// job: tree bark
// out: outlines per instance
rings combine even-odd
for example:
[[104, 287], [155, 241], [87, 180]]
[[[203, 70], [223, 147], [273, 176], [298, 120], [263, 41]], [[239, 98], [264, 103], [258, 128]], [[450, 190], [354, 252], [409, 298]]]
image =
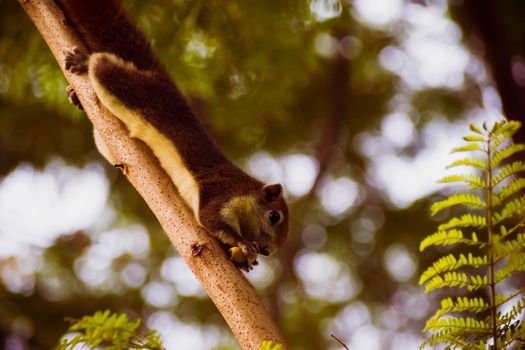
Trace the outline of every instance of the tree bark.
[[[525, 86], [519, 85], [515, 80], [513, 76], [512, 69], [513, 58], [525, 55], [523, 49], [517, 45], [513, 45], [509, 37], [511, 33], [505, 25], [505, 21], [501, 13], [497, 2], [492, 0], [465, 0], [459, 7], [457, 21], [465, 32], [474, 34], [483, 43], [484, 49], [484, 56], [490, 68], [494, 82], [501, 98], [503, 113], [507, 118], [520, 121], [525, 123]], [[514, 140], [521, 143], [525, 142], [525, 129], [522, 129], [515, 135]]]
[[270, 340], [285, 345], [284, 339], [254, 289], [239, 270], [235, 267], [215, 240], [202, 228], [196, 222], [193, 215], [180, 198], [175, 187], [154, 156], [145, 145], [130, 137], [124, 126], [104, 108], [99, 103], [86, 75], [76, 75], [64, 70], [64, 51], [75, 46], [82, 48], [82, 40], [68, 27], [63, 14], [52, 0], [18, 0], [36, 26], [58, 62], [66, 78], [75, 90], [89, 118], [112, 154], [125, 166], [128, 179], [144, 199], [159, 221], [174, 246], [184, 259], [225, 319], [242, 348], [253, 350], [259, 349], [262, 340]]

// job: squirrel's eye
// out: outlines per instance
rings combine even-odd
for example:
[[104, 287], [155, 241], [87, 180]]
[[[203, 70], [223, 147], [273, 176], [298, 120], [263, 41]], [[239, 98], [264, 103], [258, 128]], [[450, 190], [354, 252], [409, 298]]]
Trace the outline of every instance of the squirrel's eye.
[[281, 218], [280, 214], [276, 211], [270, 211], [268, 215], [268, 217], [272, 225], [273, 225], [277, 224], [280, 220]]

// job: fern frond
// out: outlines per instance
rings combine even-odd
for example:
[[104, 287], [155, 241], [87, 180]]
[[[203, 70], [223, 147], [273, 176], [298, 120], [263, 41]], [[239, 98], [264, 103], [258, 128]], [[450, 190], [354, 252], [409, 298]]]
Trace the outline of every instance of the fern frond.
[[502, 325], [508, 324], [513, 321], [520, 317], [522, 313], [525, 309], [525, 297], [524, 297], [515, 302], [517, 303], [513, 305], [511, 310], [506, 313], [502, 315], [498, 315], [498, 320], [497, 324]]
[[[502, 120], [489, 127], [485, 122], [482, 128], [470, 124], [471, 134], [463, 138], [468, 144], [451, 150], [453, 152], [482, 151], [486, 154], [483, 159], [468, 156], [454, 162], [447, 167], [468, 166], [483, 170], [480, 174], [453, 175], [440, 179], [442, 183], [460, 182], [475, 190], [478, 195], [466, 192], [452, 195], [431, 205], [432, 216], [445, 209], [460, 205], [467, 207], [467, 213], [453, 218], [439, 226], [436, 232], [424, 238], [419, 246], [421, 251], [430, 246], [440, 246], [466, 244], [478, 247], [482, 251], [475, 256], [474, 248], [469, 248], [469, 254], [447, 254], [436, 261], [421, 274], [419, 283], [425, 285], [425, 293], [442, 288], [464, 288], [471, 292], [485, 288], [488, 294], [482, 298], [475, 296], [447, 297], [441, 300], [441, 306], [427, 323], [425, 327], [431, 334], [421, 346], [444, 344], [445, 349], [480, 350], [491, 349], [504, 350], [509, 343], [514, 348], [525, 349], [525, 326], [521, 322], [525, 313], [525, 286], [508, 294], [496, 294], [500, 284], [516, 272], [525, 270], [525, 180], [517, 176], [525, 173], [525, 159], [517, 160], [516, 153], [525, 152], [525, 145], [513, 145], [511, 138], [521, 126], [521, 122]], [[473, 230], [482, 231], [484, 240], [480, 241], [474, 232], [470, 238], [465, 238], [462, 230], [469, 232]], [[473, 316], [483, 312], [484, 321]], [[498, 308], [506, 308], [505, 314], [498, 312]], [[504, 307], [505, 302], [511, 304]]]
[[459, 166], [469, 166], [477, 168], [482, 170], [486, 170], [486, 165], [485, 161], [481, 160], [482, 159], [468, 158], [467, 158], [455, 161], [451, 164], [446, 167], [448, 169]]
[[513, 299], [517, 296], [523, 294], [521, 293], [525, 292], [525, 286], [524, 286], [519, 289], [508, 295], [498, 294], [496, 296], [496, 306], [500, 306], [509, 301]]
[[478, 313], [487, 310], [489, 306], [483, 298], [475, 298], [461, 297], [457, 297], [455, 302], [452, 298], [449, 297], [441, 300], [441, 309], [437, 310], [433, 318], [439, 318], [447, 313], [468, 311], [469, 312]]
[[451, 153], [465, 152], [476, 151], [481, 151], [486, 152], [486, 149], [480, 145], [475, 143], [472, 143], [465, 145], [454, 148], [451, 151]]
[[473, 227], [482, 228], [486, 227], [486, 219], [484, 216], [468, 214], [463, 214], [460, 218], [454, 217], [446, 223], [439, 225], [438, 230], [441, 231], [459, 227]]
[[431, 211], [432, 215], [436, 215], [436, 214], [444, 209], [454, 206], [459, 205], [464, 205], [472, 207], [479, 209], [482, 209], [486, 207], [486, 202], [479, 196], [467, 193], [460, 194], [454, 194], [443, 200], [433, 203], [431, 207]]
[[496, 168], [501, 162], [509, 158], [513, 155], [519, 152], [524, 151], [525, 151], [525, 145], [523, 144], [513, 144], [500, 150], [494, 153], [490, 160], [491, 162], [491, 166], [492, 168]]
[[468, 135], [463, 137], [463, 140], [470, 142], [486, 142], [486, 141], [485, 137], [477, 135]]
[[457, 259], [453, 254], [445, 256], [434, 262], [432, 266], [428, 268], [423, 273], [420, 278], [419, 283], [421, 285], [434, 276], [442, 273], [448, 271], [456, 270], [464, 266], [470, 266], [476, 268], [488, 265], [488, 260], [487, 256], [476, 257], [469, 253], [467, 257], [461, 253]]
[[472, 123], [469, 123], [469, 129], [477, 134], [482, 135], [484, 134], [482, 130], [479, 127]]
[[490, 326], [487, 322], [478, 320], [474, 318], [470, 317], [463, 318], [461, 317], [458, 318], [454, 317], [448, 317], [444, 318], [435, 319], [433, 318], [427, 321], [424, 331], [428, 330], [441, 329], [461, 329], [462, 333], [473, 334], [482, 334], [490, 332]]
[[493, 149], [495, 149], [502, 143], [510, 138], [520, 129], [521, 123], [517, 121], [503, 121], [495, 123], [490, 133], [490, 137]]
[[514, 343], [513, 349], [517, 349], [522, 350], [525, 348], [525, 329], [524, 324], [519, 321], [515, 321], [509, 325], [505, 325], [499, 330], [500, 334], [497, 341], [498, 348], [503, 349], [507, 349], [510, 345]]
[[512, 273], [520, 271], [525, 271], [525, 253], [520, 253], [512, 256], [506, 266], [505, 266], [497, 271], [494, 278], [495, 282], [498, 283], [511, 275]]
[[455, 271], [445, 273], [442, 278], [440, 275], [435, 276], [426, 284], [425, 289], [425, 294], [433, 290], [438, 288], [451, 287], [458, 287], [462, 288], [466, 287], [470, 291], [476, 290], [485, 287], [488, 283], [488, 279], [486, 275], [483, 276], [479, 275], [468, 275], [465, 273], [459, 273]]
[[525, 188], [525, 178], [520, 178], [513, 181], [508, 185], [502, 188], [500, 192], [498, 193], [497, 197], [500, 202], [502, 202], [514, 194]]
[[525, 233], [520, 233], [516, 235], [515, 239], [500, 241], [498, 245], [494, 245], [495, 260], [498, 261], [507, 256], [512, 255], [525, 249]]
[[493, 224], [496, 225], [504, 220], [512, 217], [517, 214], [522, 214], [525, 210], [525, 195], [508, 202], [500, 212], [494, 213], [493, 220]]
[[260, 345], [259, 350], [282, 350], [283, 346], [282, 344], [276, 343], [270, 340], [263, 340]]
[[469, 188], [474, 188], [485, 189], [487, 188], [487, 184], [485, 180], [484, 180], [478, 176], [472, 174], [468, 174], [466, 175], [450, 175], [443, 178], [438, 181], [439, 183], [443, 183], [462, 182], [466, 183]]
[[426, 237], [420, 244], [420, 252], [430, 246], [440, 246], [455, 244], [460, 243], [468, 245], [472, 245], [482, 247], [486, 245], [486, 243], [478, 240], [476, 233], [472, 233], [471, 238], [464, 238], [462, 231], [455, 229], [445, 231], [439, 231], [432, 234]]
[[505, 179], [509, 177], [509, 176], [516, 175], [517, 173], [525, 171], [525, 162], [519, 161], [515, 161], [511, 163], [504, 166], [500, 168], [499, 172], [493, 177], [491, 183], [493, 188], [494, 187], [496, 186], [500, 183]]
[[427, 345], [431, 346], [433, 348], [440, 344], [450, 344], [449, 349], [474, 350], [486, 350], [486, 346], [485, 342], [481, 341], [477, 344], [468, 343], [463, 340], [464, 336], [462, 332], [454, 329], [445, 329], [439, 332], [435, 332], [429, 337], [420, 345], [419, 350], [423, 350]]
[[[525, 217], [521, 217], [523, 218], [518, 222], [511, 228], [507, 231], [505, 227], [505, 226], [502, 225], [501, 228], [501, 237], [503, 238], [513, 233], [519, 229], [525, 227]], [[505, 229], [505, 233], [504, 231]]]

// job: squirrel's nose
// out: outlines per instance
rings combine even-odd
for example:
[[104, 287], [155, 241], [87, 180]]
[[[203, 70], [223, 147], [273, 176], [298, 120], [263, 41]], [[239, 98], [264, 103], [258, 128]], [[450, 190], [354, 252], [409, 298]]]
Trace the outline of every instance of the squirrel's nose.
[[269, 256], [270, 254], [270, 253], [267, 248], [263, 248], [261, 249], [260, 250], [260, 254], [264, 255], [265, 256]]

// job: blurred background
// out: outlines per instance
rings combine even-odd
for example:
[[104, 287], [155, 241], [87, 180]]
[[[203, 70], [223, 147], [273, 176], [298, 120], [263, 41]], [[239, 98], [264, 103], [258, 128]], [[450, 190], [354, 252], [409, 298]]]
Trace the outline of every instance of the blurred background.
[[[417, 252], [420, 240], [435, 230], [439, 218], [430, 218], [429, 206], [445, 187], [436, 183], [452, 159], [448, 153], [468, 130], [468, 122], [495, 121], [503, 115], [516, 120], [525, 118], [525, 2], [518, 0], [322, 0], [124, 1], [186, 96], [222, 148], [241, 167], [264, 182], [283, 182], [292, 213], [292, 229], [287, 245], [272, 258], [260, 257], [260, 265], [246, 276], [258, 290], [293, 349], [342, 349], [330, 335], [334, 334], [354, 350], [415, 349], [423, 339], [421, 328], [436, 308], [434, 295], [426, 296], [417, 283], [419, 274], [438, 254]], [[86, 117], [67, 102], [65, 90], [67, 84], [40, 35], [15, 0], [0, 0], [0, 347], [12, 350], [52, 348], [69, 325], [64, 317], [77, 317], [106, 309], [125, 312], [161, 333], [166, 349], [209, 349], [236, 344], [223, 320], [173, 247], [144, 203], [122, 174], [102, 159], [94, 147], [91, 126]], [[523, 130], [517, 141], [525, 141]]]

